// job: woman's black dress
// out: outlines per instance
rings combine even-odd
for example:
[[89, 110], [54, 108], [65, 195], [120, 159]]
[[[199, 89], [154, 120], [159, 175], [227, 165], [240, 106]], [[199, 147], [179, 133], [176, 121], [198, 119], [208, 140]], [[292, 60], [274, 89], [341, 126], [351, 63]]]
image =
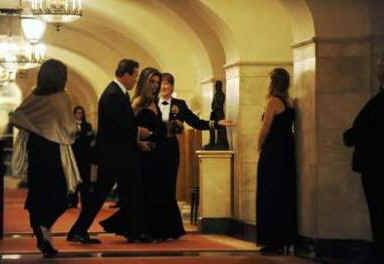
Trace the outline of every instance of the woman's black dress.
[[297, 235], [296, 208], [296, 171], [293, 128], [295, 113], [294, 109], [289, 107], [283, 99], [285, 109], [282, 113], [275, 115], [269, 132], [262, 147], [259, 159], [257, 173], [257, 201], [256, 205], [257, 235], [257, 243], [263, 245], [274, 245], [279, 246], [291, 244], [295, 242]]
[[[166, 127], [164, 122], [162, 122], [160, 109], [156, 115], [151, 109], [143, 108], [136, 116], [138, 126], [145, 127], [152, 131], [153, 135], [147, 140], [153, 143], [153, 150], [149, 152], [141, 152], [141, 171], [143, 186], [145, 219], [146, 223], [146, 229], [148, 233], [152, 238], [157, 239], [178, 238], [185, 233], [183, 228], [182, 221], [177, 202], [172, 190], [172, 185], [169, 181], [165, 171], [162, 166], [161, 156], [165, 155], [161, 147], [166, 138]], [[123, 213], [119, 214], [118, 213], [100, 223], [104, 227], [105, 231], [122, 235], [126, 233], [127, 227], [127, 223]]]
[[145, 192], [146, 218], [148, 222], [149, 231], [152, 237], [156, 239], [165, 239], [172, 238], [176, 239], [185, 234], [181, 216], [173, 188], [173, 182], [168, 173], [169, 169], [164, 167], [165, 163], [162, 159], [167, 158], [168, 152], [165, 148], [166, 133], [167, 133], [166, 125], [162, 120], [161, 113], [159, 109], [157, 115], [152, 111], [148, 109], [143, 109], [137, 116], [139, 126], [145, 127], [154, 132], [155, 137], [149, 138], [156, 146], [152, 152], [142, 152], [142, 168]]
[[54, 223], [65, 211], [67, 207], [67, 185], [62, 166], [60, 152], [60, 145], [54, 142], [48, 140], [34, 133], [30, 133], [27, 144], [28, 162], [28, 170], [27, 174], [28, 192], [26, 200], [25, 207], [30, 213], [30, 222], [32, 227], [41, 225], [50, 229]]

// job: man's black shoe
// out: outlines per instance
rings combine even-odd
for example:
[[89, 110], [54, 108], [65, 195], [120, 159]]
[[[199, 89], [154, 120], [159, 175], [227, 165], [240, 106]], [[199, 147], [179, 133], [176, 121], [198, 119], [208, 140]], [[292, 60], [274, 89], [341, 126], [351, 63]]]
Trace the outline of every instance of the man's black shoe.
[[74, 234], [68, 234], [67, 239], [67, 241], [74, 242], [78, 242], [84, 244], [99, 244], [102, 242], [98, 239], [92, 238], [90, 238], [88, 234], [84, 235]]
[[133, 236], [124, 235], [127, 241], [127, 243], [152, 243], [154, 240], [151, 236], [147, 235]]
[[141, 235], [139, 239], [141, 243], [151, 243], [155, 240], [149, 235]]
[[116, 203], [112, 205], [111, 204], [109, 208], [121, 208], [122, 207], [120, 202], [116, 202]]

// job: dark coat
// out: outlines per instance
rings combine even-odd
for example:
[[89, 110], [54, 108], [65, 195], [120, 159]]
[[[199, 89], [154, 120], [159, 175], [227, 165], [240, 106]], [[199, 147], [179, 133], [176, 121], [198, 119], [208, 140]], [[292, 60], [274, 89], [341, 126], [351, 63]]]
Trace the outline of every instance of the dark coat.
[[381, 155], [377, 154], [382, 152], [384, 148], [384, 92], [382, 89], [380, 92], [368, 101], [353, 122], [353, 126], [344, 132], [343, 136], [344, 144], [350, 147], [354, 146], [354, 150], [352, 164], [352, 169], [357, 172], [360, 172], [378, 169], [382, 169], [383, 160]]
[[138, 148], [137, 144], [138, 128], [132, 108], [129, 96], [124, 94], [120, 87], [115, 82], [111, 82], [104, 91], [99, 99], [98, 112], [98, 130], [96, 140], [96, 146], [98, 158], [98, 164], [110, 168], [119, 168], [128, 169], [136, 165], [138, 156]]
[[[201, 119], [190, 110], [187, 105], [185, 101], [181, 99], [172, 98], [171, 101], [170, 115], [169, 120], [176, 119], [186, 123], [192, 127], [199, 130], [208, 130], [209, 128], [209, 121], [203, 120]], [[177, 107], [177, 112], [175, 107], [175, 106]]]

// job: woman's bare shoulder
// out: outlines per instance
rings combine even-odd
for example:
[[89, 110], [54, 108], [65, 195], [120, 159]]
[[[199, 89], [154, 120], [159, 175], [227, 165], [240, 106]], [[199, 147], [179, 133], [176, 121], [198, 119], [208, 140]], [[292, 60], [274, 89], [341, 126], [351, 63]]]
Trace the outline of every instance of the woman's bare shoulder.
[[287, 99], [287, 103], [289, 107], [294, 108], [295, 108], [296, 103], [297, 99], [289, 97]]

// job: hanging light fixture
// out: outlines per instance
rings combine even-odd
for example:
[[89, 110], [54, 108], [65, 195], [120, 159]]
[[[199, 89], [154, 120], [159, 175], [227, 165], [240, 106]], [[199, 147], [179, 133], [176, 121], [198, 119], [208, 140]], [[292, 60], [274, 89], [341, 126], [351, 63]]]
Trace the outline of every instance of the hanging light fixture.
[[[0, 33], [0, 67], [4, 68], [7, 71], [15, 72], [19, 69], [26, 69], [36, 67], [40, 65], [44, 59], [45, 51], [45, 46], [38, 43], [45, 29], [44, 25], [39, 24], [39, 22], [35, 23], [36, 21], [32, 22], [34, 26], [29, 23], [24, 23], [23, 31], [25, 32], [27, 42], [23, 36], [21, 30], [23, 24], [20, 18], [21, 9], [0, 9], [0, 21], [2, 25]], [[33, 21], [31, 20], [27, 22]]]
[[21, 15], [20, 20], [21, 18], [21, 24], [23, 31], [25, 39], [29, 41], [28, 42], [32, 44], [36, 44], [39, 43], [44, 34], [46, 27], [46, 23], [43, 21], [34, 16], [28, 15]]
[[33, 15], [38, 16], [43, 20], [48, 23], [52, 23], [56, 24], [58, 32], [62, 24], [72, 22], [78, 19], [82, 16], [82, 0], [31, 0], [31, 7]]
[[14, 71], [8, 70], [1, 68], [0, 69], [0, 86], [4, 85], [6, 83], [13, 81], [15, 81], [16, 77], [16, 72]]

